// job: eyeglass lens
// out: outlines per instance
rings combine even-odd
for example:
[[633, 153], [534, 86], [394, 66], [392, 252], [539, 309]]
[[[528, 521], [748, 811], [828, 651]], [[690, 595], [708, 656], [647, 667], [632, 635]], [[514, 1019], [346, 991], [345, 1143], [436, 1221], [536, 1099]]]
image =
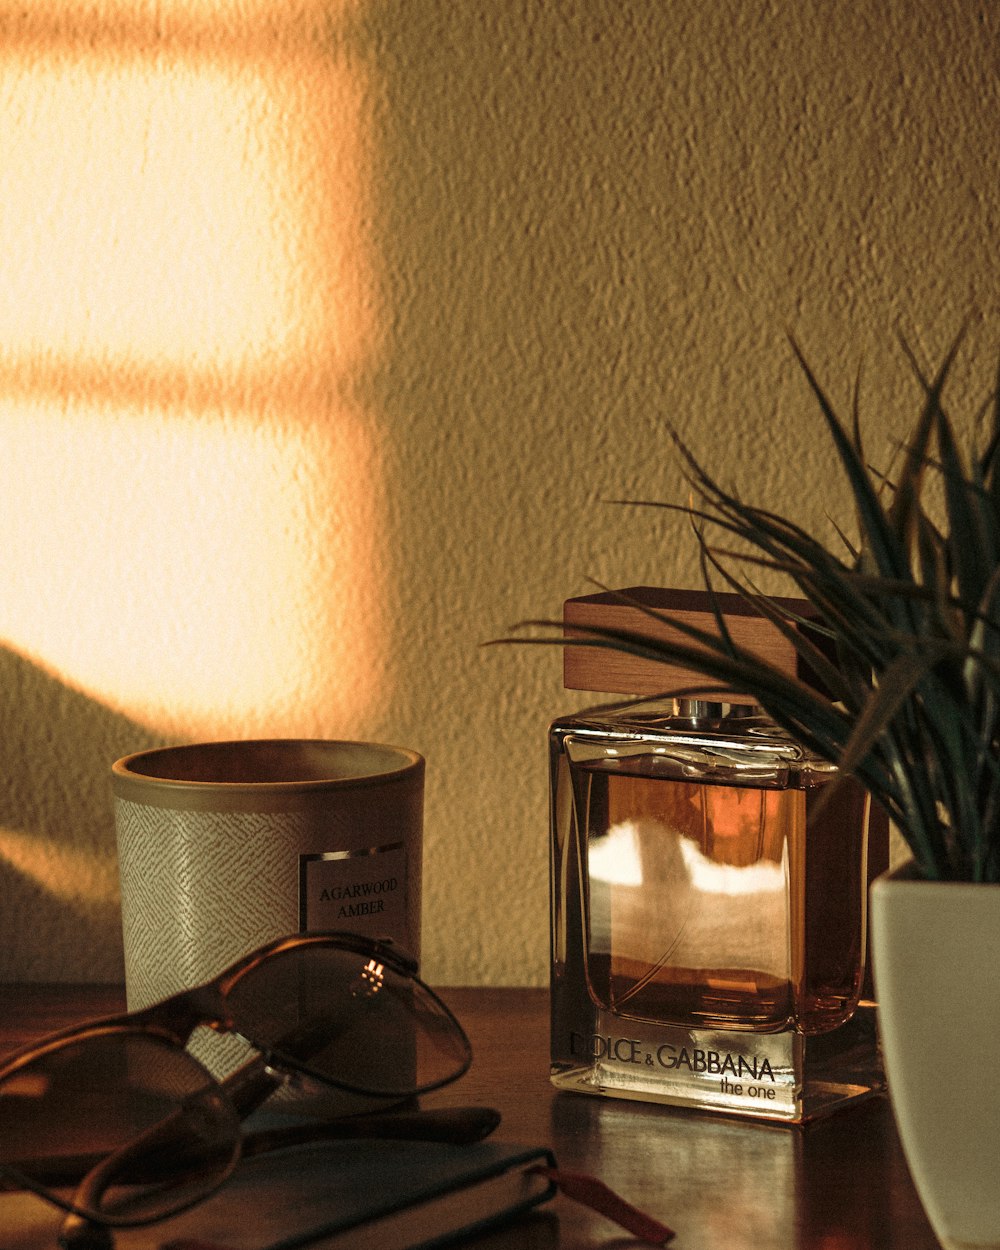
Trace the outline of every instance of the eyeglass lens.
[[[237, 1158], [240, 1129], [235, 1112], [203, 1067], [177, 1045], [140, 1031], [85, 1035], [45, 1052], [0, 1082], [0, 1164], [33, 1188], [42, 1188], [63, 1205], [108, 1223], [140, 1223], [176, 1211], [216, 1189]], [[75, 1192], [80, 1179], [101, 1159], [110, 1160], [105, 1177], [97, 1177], [87, 1195]]]
[[450, 1013], [424, 985], [376, 958], [332, 945], [315, 944], [289, 948], [251, 968], [228, 992], [227, 1003], [235, 1030], [277, 1060], [357, 1093], [398, 1098], [433, 1088], [461, 1075], [469, 1061], [468, 1043]]
[[[179, 1044], [133, 1025], [89, 1029], [43, 1050], [0, 1080], [0, 1170], [89, 1218], [110, 1224], [141, 1224], [176, 1212], [214, 1191], [232, 1168], [240, 1152], [240, 1118], [216, 1080]], [[271, 1063], [303, 1071], [341, 1088], [371, 1096], [396, 1100], [431, 1089], [461, 1076], [471, 1058], [465, 1035], [443, 1003], [421, 982], [370, 952], [330, 941], [288, 946], [252, 964], [225, 993], [230, 1027], [264, 1053]]]

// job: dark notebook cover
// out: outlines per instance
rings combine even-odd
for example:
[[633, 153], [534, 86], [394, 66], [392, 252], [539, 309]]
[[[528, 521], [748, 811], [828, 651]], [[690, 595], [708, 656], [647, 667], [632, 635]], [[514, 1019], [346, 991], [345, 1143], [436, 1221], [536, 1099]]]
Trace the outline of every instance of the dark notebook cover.
[[[318, 1250], [373, 1250], [413, 1250], [441, 1246], [461, 1235], [486, 1229], [546, 1201], [556, 1190], [549, 1178], [529, 1172], [532, 1164], [552, 1165], [552, 1155], [546, 1150], [493, 1141], [460, 1146], [407, 1141], [345, 1141], [299, 1148], [244, 1160], [222, 1190], [187, 1212], [145, 1228], [115, 1230], [117, 1250], [155, 1250], [173, 1241], [202, 1242], [232, 1250], [292, 1250], [310, 1246]], [[21, 1194], [0, 1197], [0, 1244], [7, 1250], [50, 1248], [60, 1221], [57, 1211], [35, 1198]]]
[[[482, 1229], [549, 1199], [555, 1188], [547, 1178], [529, 1173], [531, 1163], [551, 1164], [548, 1152], [495, 1142], [458, 1146], [419, 1142], [355, 1141], [287, 1152], [277, 1158], [248, 1160], [227, 1188], [201, 1207], [158, 1227], [156, 1240], [159, 1245], [181, 1236], [207, 1240], [238, 1250], [294, 1250], [298, 1247], [377, 1247], [381, 1249], [437, 1246], [461, 1233]], [[119, 1239], [123, 1249], [132, 1242]]]

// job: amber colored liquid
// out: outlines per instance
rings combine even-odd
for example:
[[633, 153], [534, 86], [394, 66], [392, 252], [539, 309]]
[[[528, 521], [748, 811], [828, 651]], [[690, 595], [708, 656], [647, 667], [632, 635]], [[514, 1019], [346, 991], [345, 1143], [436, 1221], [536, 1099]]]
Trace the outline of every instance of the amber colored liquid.
[[574, 787], [587, 913], [587, 957], [590, 992], [600, 1005], [620, 1016], [689, 1026], [772, 1031], [793, 1027], [809, 1034], [831, 1030], [850, 1017], [857, 1002], [864, 964], [864, 835], [867, 807], [865, 795], [855, 784], [841, 780], [819, 806], [827, 786], [804, 789], [734, 786], [643, 775], [641, 765], [600, 760], [574, 765]]

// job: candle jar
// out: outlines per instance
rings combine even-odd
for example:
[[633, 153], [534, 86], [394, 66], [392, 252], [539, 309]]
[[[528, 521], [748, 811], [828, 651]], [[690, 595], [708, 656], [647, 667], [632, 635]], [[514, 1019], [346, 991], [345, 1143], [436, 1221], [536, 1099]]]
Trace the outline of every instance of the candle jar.
[[802, 1122], [883, 1089], [873, 1005], [866, 995], [866, 906], [868, 879], [887, 857], [885, 821], [876, 819], [879, 846], [869, 863], [870, 802], [862, 787], [791, 739], [755, 706], [702, 699], [635, 699], [558, 719], [550, 730], [552, 943], [552, 1079], [560, 1089], [669, 1103], [787, 1122]]

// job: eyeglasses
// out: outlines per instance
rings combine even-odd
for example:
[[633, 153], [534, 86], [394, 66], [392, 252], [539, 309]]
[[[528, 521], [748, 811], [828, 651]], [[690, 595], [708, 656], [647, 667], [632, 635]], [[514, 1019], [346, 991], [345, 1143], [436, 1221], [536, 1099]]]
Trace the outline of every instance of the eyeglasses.
[[[338, 932], [288, 936], [247, 955], [210, 982], [148, 1008], [64, 1030], [26, 1048], [0, 1064], [0, 1177], [90, 1222], [113, 1228], [154, 1223], [197, 1203], [221, 1186], [238, 1163], [242, 1147], [241, 1119], [280, 1083], [272, 1073], [301, 1074], [348, 1093], [397, 1103], [459, 1079], [472, 1062], [468, 1038], [447, 1006], [417, 977], [415, 963], [387, 943]], [[235, 1078], [220, 1082], [184, 1047], [200, 1025], [240, 1036], [259, 1052], [259, 1059]]]

